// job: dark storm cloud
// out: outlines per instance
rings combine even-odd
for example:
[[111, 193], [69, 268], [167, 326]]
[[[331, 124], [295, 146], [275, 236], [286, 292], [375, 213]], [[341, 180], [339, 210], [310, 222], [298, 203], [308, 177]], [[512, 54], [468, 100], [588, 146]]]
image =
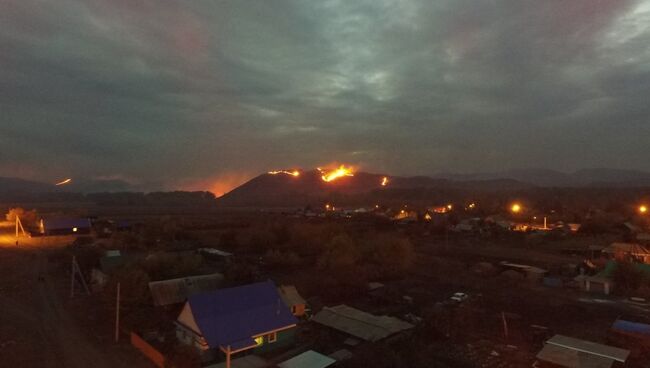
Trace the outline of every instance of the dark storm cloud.
[[199, 186], [226, 176], [239, 178], [272, 168], [295, 166], [311, 167], [334, 161], [356, 163], [369, 170], [405, 174], [426, 174], [442, 170], [469, 171], [541, 166], [566, 170], [600, 165], [650, 170], [647, 148], [650, 84], [650, 1], [601, 0], [543, 1], [500, 0], [484, 1], [457, 0], [421, 1], [380, 0], [307, 2], [303, 1], [170, 1], [128, 0], [48, 1], [10, 0], [0, 3], [0, 175], [18, 175], [43, 179], [66, 176], [127, 178], [134, 181]]

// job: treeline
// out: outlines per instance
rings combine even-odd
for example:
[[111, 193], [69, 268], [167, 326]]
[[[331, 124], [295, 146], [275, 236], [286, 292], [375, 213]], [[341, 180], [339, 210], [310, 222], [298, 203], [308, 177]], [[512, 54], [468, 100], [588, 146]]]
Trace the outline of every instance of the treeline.
[[3, 193], [0, 196], [0, 201], [13, 203], [28, 202], [46, 202], [50, 203], [75, 202], [88, 202], [103, 206], [213, 206], [216, 202], [216, 198], [213, 193], [206, 191], [174, 191], [170, 192], [119, 192], [85, 193], [63, 192], [37, 193]]

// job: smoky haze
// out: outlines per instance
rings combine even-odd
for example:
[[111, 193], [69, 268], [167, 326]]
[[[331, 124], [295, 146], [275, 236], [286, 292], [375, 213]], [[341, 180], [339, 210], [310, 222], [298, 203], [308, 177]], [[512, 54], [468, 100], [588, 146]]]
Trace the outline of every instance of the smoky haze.
[[56, 182], [66, 177], [125, 181], [146, 188], [212, 189], [220, 193], [266, 170], [296, 167], [310, 168], [334, 162], [349, 162], [369, 171], [405, 175], [428, 174], [439, 172], [481, 172], [536, 167], [567, 171], [595, 167], [649, 170], [650, 104], [650, 1], [602, 0], [543, 1], [513, 0], [471, 1], [467, 0], [415, 1], [381, 0], [337, 1], [230, 1], [60, 0], [54, 1], [4, 0], [0, 4], [0, 175]]

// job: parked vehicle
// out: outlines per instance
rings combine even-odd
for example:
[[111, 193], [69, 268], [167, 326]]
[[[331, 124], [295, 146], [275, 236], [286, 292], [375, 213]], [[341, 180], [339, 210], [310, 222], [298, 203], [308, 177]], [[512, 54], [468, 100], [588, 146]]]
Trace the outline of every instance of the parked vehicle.
[[469, 295], [465, 293], [461, 292], [455, 292], [450, 299], [455, 302], [460, 303], [468, 299], [469, 297]]

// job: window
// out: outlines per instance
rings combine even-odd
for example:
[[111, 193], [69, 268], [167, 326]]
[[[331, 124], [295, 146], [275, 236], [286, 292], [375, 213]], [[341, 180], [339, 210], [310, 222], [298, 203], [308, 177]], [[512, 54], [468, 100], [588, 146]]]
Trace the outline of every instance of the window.
[[271, 343], [276, 342], [277, 340], [277, 334], [278, 333], [274, 332], [268, 335], [268, 342]]
[[259, 336], [254, 339], [257, 345], [258, 346], [262, 345], [264, 341], [264, 337], [263, 336]]

